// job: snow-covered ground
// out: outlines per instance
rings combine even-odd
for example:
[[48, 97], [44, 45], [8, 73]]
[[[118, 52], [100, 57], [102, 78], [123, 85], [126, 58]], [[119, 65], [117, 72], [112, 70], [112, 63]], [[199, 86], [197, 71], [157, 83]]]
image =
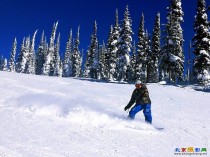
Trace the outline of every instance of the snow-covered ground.
[[86, 80], [81, 80], [69, 78], [61, 78], [29, 75], [5, 72], [0, 72], [0, 157], [94, 157], [169, 157], [180, 156], [174, 154], [176, 149], [186, 148], [190, 147], [197, 148], [206, 148], [209, 157], [210, 144], [209, 140], [210, 136], [210, 93], [201, 91], [197, 91], [190, 87], [182, 88], [168, 85], [148, 84], [150, 95], [152, 102], [152, 112], [154, 125], [163, 126], [164, 130], [157, 130], [149, 124], [145, 124], [142, 112], [137, 115], [134, 121], [126, 120], [127, 113], [123, 109], [130, 99], [131, 94], [135, 85], [93, 82]]

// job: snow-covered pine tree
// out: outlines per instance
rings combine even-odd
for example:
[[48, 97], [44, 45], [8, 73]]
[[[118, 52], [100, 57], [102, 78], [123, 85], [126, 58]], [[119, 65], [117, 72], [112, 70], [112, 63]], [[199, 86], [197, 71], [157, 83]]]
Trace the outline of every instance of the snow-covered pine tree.
[[146, 75], [147, 80], [146, 82], [152, 83], [153, 81], [152, 76], [153, 66], [154, 66], [152, 62], [152, 57], [151, 44], [150, 35], [149, 35], [147, 30], [146, 29], [145, 38], [145, 46], [147, 57], [146, 63], [147, 65], [147, 77]]
[[193, 69], [192, 64], [193, 66], [192, 53], [192, 45], [190, 40], [188, 51], [188, 58], [186, 62], [186, 70], [187, 68], [186, 73], [186, 80], [188, 84], [192, 83], [193, 81]]
[[[21, 47], [21, 49], [18, 55], [18, 58], [16, 64], [16, 72], [20, 73], [24, 73], [25, 71], [25, 70], [27, 59], [28, 54], [27, 53], [25, 43], [25, 38], [24, 36], [23, 41]], [[30, 40], [29, 41], [30, 43]]]
[[142, 14], [139, 27], [138, 34], [137, 52], [137, 56], [136, 69], [136, 79], [140, 80], [145, 83], [147, 78], [147, 58], [145, 38], [145, 32], [144, 25], [145, 21], [144, 19], [144, 15], [142, 12]]
[[44, 55], [45, 53], [44, 57], [45, 55], [44, 59], [44, 63], [42, 68], [41, 75], [44, 75], [44, 71], [45, 67], [44, 69], [46, 61], [49, 49], [49, 45], [47, 41], [47, 37], [45, 35], [45, 37], [44, 44], [45, 42], [44, 47], [44, 53], [45, 51]]
[[117, 75], [116, 73], [118, 56], [117, 51], [118, 53], [118, 44], [120, 29], [118, 17], [118, 9], [116, 9], [115, 20], [114, 28], [111, 28], [108, 41], [108, 54], [107, 58], [109, 63], [107, 64], [109, 65], [107, 69], [108, 69], [108, 73], [107, 77], [109, 81], [113, 81], [117, 80]]
[[114, 80], [114, 76], [116, 69], [116, 53], [114, 50], [116, 47], [117, 49], [116, 45], [113, 44], [114, 39], [113, 36], [113, 27], [111, 24], [110, 29], [110, 30], [107, 43], [107, 53], [105, 55], [104, 71], [104, 73], [106, 80], [112, 81]]
[[136, 46], [135, 41], [133, 42], [132, 53], [131, 58], [129, 71], [128, 78], [131, 82], [134, 82], [136, 79], [135, 73], [136, 63]]
[[156, 16], [155, 22], [153, 30], [152, 43], [152, 52], [155, 57], [157, 57], [157, 61], [160, 57], [160, 49], [161, 51], [160, 40], [161, 33], [160, 24], [160, 14], [159, 12]]
[[71, 28], [67, 43], [66, 44], [66, 48], [63, 64], [63, 77], [71, 77], [72, 75], [72, 30]]
[[210, 28], [208, 20], [206, 5], [206, 4], [205, 0], [198, 0], [197, 5], [197, 14], [195, 17], [194, 27], [195, 35], [193, 39], [194, 43], [193, 47], [194, 47], [195, 60], [194, 67], [195, 72], [197, 76], [196, 80], [200, 83], [204, 84], [209, 81], [210, 81]]
[[160, 13], [158, 13], [156, 17], [156, 18], [153, 30], [152, 43], [151, 52], [152, 50], [151, 59], [151, 82], [155, 83], [159, 81], [159, 73], [158, 66], [160, 55], [160, 49], [161, 51], [160, 42], [160, 37], [161, 33], [160, 26]]
[[8, 70], [7, 65], [7, 59], [5, 58], [2, 63], [3, 63], [2, 66], [2, 71], [7, 71]]
[[72, 56], [72, 76], [75, 77], [79, 77], [80, 75], [81, 66], [82, 66], [80, 53], [79, 46], [80, 42], [79, 38], [80, 26], [78, 26], [77, 36], [74, 42], [74, 46]]
[[17, 47], [17, 41], [15, 37], [13, 44], [10, 55], [9, 67], [9, 71], [12, 72], [16, 71], [15, 70], [15, 59]]
[[159, 81], [166, 80], [166, 82], [169, 77], [169, 73], [168, 75], [169, 71], [169, 53], [170, 55], [169, 50], [171, 53], [171, 47], [169, 43], [169, 40], [171, 43], [170, 37], [169, 35], [171, 22], [169, 21], [169, 17], [168, 19], [168, 23], [163, 25], [165, 25], [165, 30], [163, 30], [163, 36], [162, 40], [163, 42], [163, 46], [161, 47], [159, 61]]
[[31, 42], [29, 46], [28, 56], [27, 60], [28, 58], [27, 62], [26, 71], [27, 74], [35, 74], [35, 48], [34, 50], [35, 46], [35, 38], [38, 30], [36, 30], [34, 34]]
[[94, 60], [92, 68], [93, 66], [93, 78], [99, 80], [101, 78], [100, 73], [99, 69], [100, 70], [99, 62], [100, 56], [99, 57], [100, 46], [99, 41], [94, 55]]
[[31, 43], [30, 35], [26, 38], [25, 45], [26, 57], [26, 61], [25, 66], [24, 73], [27, 73], [27, 71], [29, 67], [29, 57], [30, 53], [29, 55], [30, 51]]
[[[113, 36], [113, 42], [112, 43], [113, 47], [112, 52], [113, 50], [113, 55], [114, 53], [116, 57], [116, 61], [118, 57], [117, 51], [118, 53], [118, 42], [120, 34], [120, 30], [121, 30], [119, 23], [119, 20], [118, 9], [116, 9], [115, 18], [115, 23], [113, 29], [113, 34], [112, 32]], [[132, 26], [131, 24], [130, 28]], [[131, 20], [130, 22], [132, 22]]]
[[90, 71], [91, 67], [89, 63], [90, 61], [90, 56], [88, 54], [89, 54], [89, 50], [87, 50], [86, 54], [87, 54], [85, 62], [84, 66], [83, 77], [86, 78], [90, 78]]
[[47, 53], [47, 44], [45, 40], [45, 37], [44, 32], [43, 30], [40, 42], [38, 49], [38, 51], [36, 55], [36, 65], [35, 63], [36, 67], [35, 72], [37, 75], [41, 75], [42, 74], [43, 66], [45, 62], [45, 60]]
[[83, 61], [84, 53], [84, 49], [82, 49], [81, 56], [81, 63], [82, 65], [80, 71], [80, 76], [78, 77], [83, 77]]
[[169, 81], [171, 80], [175, 83], [176, 83], [178, 79], [179, 82], [183, 80], [184, 63], [183, 44], [184, 39], [183, 38], [183, 31], [181, 27], [181, 23], [183, 22], [183, 16], [184, 14], [182, 10], [181, 3], [182, 5], [181, 0], [171, 0], [170, 5], [170, 7], [166, 8], [169, 10], [168, 17], [167, 15], [168, 22], [166, 25], [166, 27], [164, 39], [164, 44], [162, 49], [162, 53], [160, 63], [160, 69], [167, 75], [163, 77], [169, 77]]
[[61, 59], [60, 60], [60, 64], [59, 68], [60, 66], [59, 73], [59, 77], [62, 77], [63, 75], [63, 63]]
[[100, 45], [97, 38], [97, 24], [95, 20], [95, 30], [96, 30], [94, 35], [95, 37], [93, 38], [97, 39], [92, 43], [96, 43], [94, 44], [93, 45], [92, 50], [94, 53], [94, 58], [92, 67], [92, 71], [93, 73], [92, 78], [96, 79], [100, 79], [100, 76], [99, 67], [100, 69], [99, 64], [99, 46], [100, 48], [99, 44]]
[[53, 76], [60, 76], [58, 77], [62, 76], [60, 65], [61, 65], [60, 62], [61, 62], [60, 57], [60, 33], [59, 33], [57, 38], [57, 42], [56, 43], [54, 53], [53, 58], [52, 62], [53, 61], [54, 68], [54, 72]]
[[0, 68], [1, 71], [7, 71], [8, 70], [7, 65], [7, 59], [2, 56], [0, 63], [1, 63]]
[[105, 74], [105, 67], [109, 67], [105, 64], [107, 64], [106, 59], [108, 58], [106, 58], [108, 55], [107, 49], [105, 44], [103, 40], [103, 45], [99, 47], [99, 71], [100, 75], [99, 73], [100, 78], [98, 78], [103, 80], [107, 79], [107, 76]]
[[52, 76], [54, 75], [55, 67], [53, 60], [53, 56], [55, 49], [54, 41], [55, 41], [56, 32], [58, 24], [58, 22], [54, 23], [51, 36], [50, 39], [50, 44], [48, 50], [47, 55], [45, 59], [45, 62], [43, 68], [43, 73], [41, 74], [46, 75]]
[[118, 59], [118, 80], [122, 82], [127, 81], [128, 81], [127, 77], [127, 73], [128, 67], [130, 64], [130, 54], [132, 46], [131, 41], [132, 43], [132, 36], [133, 32], [131, 27], [132, 25], [132, 19], [131, 21], [129, 10], [127, 5], [125, 10], [123, 23], [120, 31], [118, 43], [118, 53], [117, 51]]
[[5, 58], [3, 63], [3, 67], [2, 65], [3, 69], [1, 70], [6, 71], [8, 70], [7, 63], [7, 59]]
[[83, 77], [86, 78], [90, 78], [90, 66], [89, 62], [90, 60], [90, 56], [88, 56], [89, 52], [89, 50], [87, 50], [86, 54], [87, 54], [84, 66]]
[[97, 30], [97, 24], [95, 20], [94, 25], [94, 30], [92, 35], [91, 36], [91, 43], [89, 49], [87, 53], [86, 61], [85, 65], [84, 76], [88, 78], [92, 78], [97, 79], [97, 73], [99, 57], [98, 56], [98, 47]]

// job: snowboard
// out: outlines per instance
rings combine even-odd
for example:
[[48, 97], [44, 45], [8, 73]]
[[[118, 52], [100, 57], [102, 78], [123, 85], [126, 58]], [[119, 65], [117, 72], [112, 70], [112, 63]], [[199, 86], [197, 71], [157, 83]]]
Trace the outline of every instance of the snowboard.
[[143, 127], [143, 128], [140, 126], [134, 126], [126, 125], [125, 127], [132, 130], [137, 131], [143, 131], [147, 130], [147, 129], [151, 130], [151, 129], [154, 130], [152, 129], [159, 131], [161, 131], [165, 128], [163, 127], [159, 127], [151, 125], [152, 126], [148, 126], [148, 128], [146, 129]]
[[[134, 119], [132, 119], [128, 116], [123, 116], [125, 115], [119, 116], [120, 115], [115, 115], [114, 117], [121, 120], [125, 121], [126, 123], [125, 127], [129, 129], [136, 130], [136, 131], [143, 130], [145, 129], [143, 128], [142, 127], [141, 122], [137, 125], [138, 124], [133, 125], [132, 122], [139, 123]], [[148, 129], [154, 128], [156, 130], [160, 131], [164, 129], [164, 128], [163, 126], [156, 123], [152, 123], [154, 124], [147, 124]]]
[[[160, 125], [156, 124], [149, 124], [149, 123], [147, 124], [155, 129], [160, 131], [164, 129], [165, 128]], [[128, 116], [124, 118], [126, 119], [124, 120], [132, 121], [134, 119], [132, 119]], [[131, 129], [137, 129], [136, 130], [138, 129], [134, 127], [134, 128], [131, 127]]]

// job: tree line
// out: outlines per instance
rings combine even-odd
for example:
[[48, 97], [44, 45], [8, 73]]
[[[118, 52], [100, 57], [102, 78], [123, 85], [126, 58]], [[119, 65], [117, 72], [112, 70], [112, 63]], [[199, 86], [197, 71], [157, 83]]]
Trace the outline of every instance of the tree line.
[[[72, 36], [72, 30], [70, 31], [66, 47], [64, 58], [60, 57], [60, 33], [56, 36], [58, 22], [54, 23], [49, 44], [43, 31], [37, 52], [35, 49], [35, 40], [37, 32], [36, 30], [31, 39], [30, 36], [23, 39], [20, 51], [16, 60], [17, 40], [15, 39], [12, 47], [9, 62], [7, 64], [7, 59], [2, 57], [0, 61], [0, 70], [21, 73], [41, 75], [65, 77], [82, 77], [109, 81], [132, 82], [138, 79], [145, 83], [156, 83], [162, 80], [175, 83], [185, 81], [204, 83], [210, 82], [210, 23], [208, 20], [206, 3], [205, 0], [197, 0], [197, 14], [195, 15], [194, 28], [195, 34], [192, 40], [192, 47], [190, 44], [188, 59], [184, 57], [183, 42], [184, 44], [183, 30], [181, 26], [183, 19], [184, 11], [183, 13], [181, 0], [170, 0], [170, 4], [167, 8], [167, 22], [164, 26], [164, 30], [161, 30], [160, 13], [158, 13], [155, 20], [152, 34], [150, 35], [144, 26], [145, 21], [143, 12], [142, 13], [138, 31], [138, 42], [133, 41], [132, 19], [130, 15], [128, 6], [126, 6], [123, 22], [119, 24], [118, 11], [116, 8], [115, 18], [115, 22], [110, 28], [107, 43], [99, 43], [97, 36], [97, 21], [94, 22], [93, 31], [91, 38], [89, 49], [87, 50], [86, 59], [83, 60], [83, 51], [79, 50], [80, 38], [80, 27], [79, 25], [75, 40]], [[187, 76], [184, 76], [185, 67], [187, 72]], [[192, 49], [194, 57], [190, 54]], [[187, 61], [187, 66], [184, 66], [186, 59]]]

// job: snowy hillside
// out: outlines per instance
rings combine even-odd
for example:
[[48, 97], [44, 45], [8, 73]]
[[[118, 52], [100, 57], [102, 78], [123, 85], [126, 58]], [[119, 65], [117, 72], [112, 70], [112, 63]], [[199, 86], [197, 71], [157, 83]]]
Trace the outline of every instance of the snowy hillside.
[[4, 72], [0, 72], [0, 157], [85, 157], [169, 157], [180, 156], [173, 153], [182, 148], [206, 148], [208, 152], [210, 149], [209, 135], [210, 131], [210, 93], [195, 90], [189, 87], [184, 88], [154, 84], [148, 84], [152, 104], [153, 124], [159, 126], [163, 126], [164, 130], [157, 130], [151, 125], [145, 124], [142, 112], [138, 114], [134, 121], [125, 120], [127, 114], [123, 109], [130, 99], [134, 86], [125, 84], [102, 83], [76, 79], [48, 77]]

